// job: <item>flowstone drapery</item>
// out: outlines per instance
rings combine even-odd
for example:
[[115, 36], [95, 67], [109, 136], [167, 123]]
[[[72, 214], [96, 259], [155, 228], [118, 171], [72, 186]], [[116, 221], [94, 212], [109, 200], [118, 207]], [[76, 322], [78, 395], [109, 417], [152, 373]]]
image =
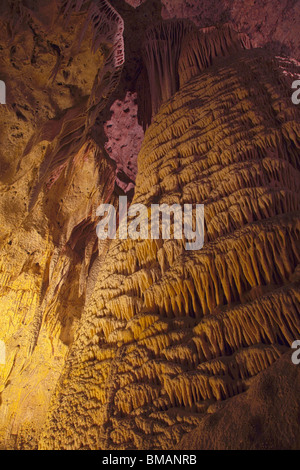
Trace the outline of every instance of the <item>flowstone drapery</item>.
[[[0, 340], [5, 343], [6, 363], [0, 365], [0, 447], [6, 449], [100, 449], [249, 448], [299, 448], [299, 371], [290, 359], [292, 342], [300, 336], [299, 307], [299, 146], [299, 109], [291, 102], [291, 83], [299, 76], [299, 66], [288, 58], [275, 57], [262, 49], [253, 49], [249, 39], [227, 24], [200, 29], [187, 19], [160, 22], [160, 1], [148, 0], [135, 12], [120, 0], [10, 1], [0, 5], [0, 73], [7, 86], [7, 106], [0, 106], [2, 144], [0, 154]], [[130, 200], [135, 184], [133, 204], [205, 204], [205, 242], [202, 250], [185, 251], [185, 240], [97, 240], [97, 207], [102, 203], [113, 203], [118, 213], [118, 197], [123, 194], [117, 171], [126, 163], [106, 153], [103, 128], [113, 101], [137, 96], [138, 115], [146, 131], [136, 170], [130, 172]]]
[[187, 252], [179, 240], [113, 240], [82, 318], [80, 329], [56, 391], [40, 443], [41, 448], [168, 449], [178, 445], [183, 436], [197, 427], [214, 406], [244, 392], [256, 376], [276, 362], [299, 334], [299, 176], [298, 164], [299, 142], [298, 110], [291, 103], [289, 91], [279, 65], [263, 51], [247, 50], [226, 58], [220, 58], [210, 67], [186, 81], [179, 91], [163, 104], [146, 133], [139, 157], [134, 203], [142, 203], [149, 207], [151, 203], [204, 203], [206, 236], [203, 250]]

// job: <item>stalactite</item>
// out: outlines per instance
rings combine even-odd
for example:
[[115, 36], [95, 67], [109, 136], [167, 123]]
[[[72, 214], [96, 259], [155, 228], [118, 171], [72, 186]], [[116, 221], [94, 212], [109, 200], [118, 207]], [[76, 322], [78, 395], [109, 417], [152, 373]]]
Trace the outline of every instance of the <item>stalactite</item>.
[[220, 27], [207, 28], [199, 31], [193, 31], [185, 36], [183, 42], [178, 66], [178, 70], [181, 86], [188, 82], [192, 77], [197, 75], [213, 64], [215, 58], [219, 57], [232, 55], [245, 48], [249, 49], [251, 44], [247, 36], [243, 34], [239, 34], [226, 25]]
[[[152, 39], [166, 45], [161, 54], [153, 44], [151, 60], [158, 54], [157, 70], [152, 69], [155, 102], [160, 108], [146, 134], [139, 157], [134, 203], [144, 203], [149, 210], [152, 203], [205, 203], [205, 243], [201, 250], [184, 250], [184, 240], [112, 240], [84, 312], [79, 330], [52, 403], [40, 443], [40, 448], [125, 448], [142, 448], [146, 441], [148, 448], [169, 448], [177, 443], [185, 432], [195, 429], [200, 418], [217, 408], [218, 404], [246, 390], [252, 379], [276, 362], [300, 333], [299, 314], [299, 166], [297, 161], [299, 125], [297, 111], [284, 91], [278, 64], [263, 51], [244, 50], [243, 39], [228, 29], [202, 32], [198, 45], [204, 40], [197, 65], [201, 68], [177, 91], [173, 89], [175, 75], [161, 78], [167, 82], [157, 81], [163, 62], [168, 60], [171, 39], [180, 43], [167, 67], [173, 70], [185, 35], [185, 23], [181, 23], [177, 36], [173, 36], [175, 22], [163, 29], [159, 27], [151, 31]], [[89, 433], [97, 427], [97, 445]], [[215, 38], [211, 43], [204, 38], [205, 33]], [[76, 417], [70, 416], [69, 408], [76, 409]], [[158, 103], [164, 93], [167, 101]]]
[[[199, 31], [192, 23], [186, 20], [174, 20], [163, 22], [147, 30], [144, 46], [144, 60], [147, 69], [152, 103], [152, 118], [156, 115], [161, 104], [171, 98], [178, 89], [191, 78], [212, 65], [215, 58], [229, 55], [251, 46], [250, 42], [246, 35], [237, 33], [228, 26], [205, 28]], [[141, 82], [139, 89], [140, 97], [139, 99], [141, 121], [145, 129], [149, 124], [150, 112], [148, 103], [144, 97], [147, 91]], [[170, 134], [170, 139], [175, 134]]]

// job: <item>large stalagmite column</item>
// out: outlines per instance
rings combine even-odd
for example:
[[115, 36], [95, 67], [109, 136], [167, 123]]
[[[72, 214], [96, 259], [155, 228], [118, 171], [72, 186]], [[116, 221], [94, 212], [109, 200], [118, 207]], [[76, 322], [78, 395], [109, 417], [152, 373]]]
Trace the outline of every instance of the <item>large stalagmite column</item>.
[[[40, 443], [41, 449], [169, 449], [175, 446], [186, 433], [196, 428], [203, 418], [217, 409], [216, 405], [243, 392], [284, 354], [300, 333], [299, 310], [299, 162], [300, 136], [299, 113], [291, 101], [288, 83], [278, 63], [261, 50], [228, 49], [230, 56], [222, 57], [228, 36], [223, 40], [217, 32], [211, 44], [200, 42], [190, 53], [186, 44], [177, 62], [180, 89], [162, 104], [147, 132], [139, 157], [134, 203], [142, 203], [149, 207], [153, 203], [181, 204], [201, 203], [205, 205], [205, 243], [202, 250], [187, 252], [179, 240], [113, 240], [81, 319], [81, 327], [66, 363], [50, 408]], [[219, 46], [222, 54], [215, 53]]]

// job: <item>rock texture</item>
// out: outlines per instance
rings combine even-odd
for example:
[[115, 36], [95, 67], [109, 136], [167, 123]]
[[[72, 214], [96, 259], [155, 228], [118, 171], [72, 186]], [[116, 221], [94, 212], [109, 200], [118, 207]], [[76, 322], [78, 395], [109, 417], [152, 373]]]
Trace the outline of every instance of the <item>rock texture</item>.
[[[0, 339], [6, 343], [6, 365], [0, 365], [0, 446], [4, 449], [133, 449], [214, 448], [299, 448], [298, 402], [293, 380], [298, 388], [298, 368], [290, 362], [289, 347], [300, 336], [299, 201], [299, 110], [291, 102], [291, 83], [300, 70], [290, 59], [275, 59], [267, 50], [253, 49], [245, 31], [256, 41], [248, 3], [222, 1], [222, 7], [215, 11], [204, 2], [164, 2], [163, 16], [181, 16], [185, 19], [160, 22], [160, 1], [148, 0], [135, 10], [121, 0], [11, 1], [1, 4], [0, 57], [0, 79], [7, 83], [7, 106], [1, 106], [0, 201]], [[200, 251], [185, 251], [185, 240], [126, 240], [98, 241], [96, 234], [96, 208], [103, 202], [118, 205], [118, 196], [128, 192], [130, 203], [135, 178], [134, 203], [144, 203], [149, 209], [152, 203], [203, 203], [205, 207], [205, 245]], [[214, 22], [232, 22], [234, 18], [245, 17], [244, 31]], [[137, 125], [137, 111], [146, 131], [136, 166], [135, 159], [144, 132]], [[298, 2], [287, 2], [286, 14], [298, 8]], [[297, 39], [291, 28], [284, 44]], [[272, 21], [273, 10], [261, 28], [262, 32]], [[241, 432], [239, 442], [232, 436], [235, 429]], [[278, 38], [285, 21], [273, 33]], [[188, 19], [192, 14], [201, 31]]]
[[279, 67], [266, 53], [251, 50], [238, 53], [229, 59], [220, 58], [212, 67], [189, 79], [172, 98], [163, 104], [146, 133], [139, 157], [134, 203], [188, 203], [202, 201], [205, 205], [206, 242], [202, 250], [186, 252], [180, 240], [113, 240], [105, 264], [99, 270], [94, 290], [84, 312], [80, 329], [56, 391], [40, 443], [42, 449], [57, 448], [80, 449], [170, 449], [177, 445], [185, 433], [192, 431], [215, 404], [246, 391], [253, 378], [279, 359], [299, 333], [299, 246], [297, 242], [299, 235], [298, 111], [291, 103], [288, 88]]
[[[101, 110], [105, 102], [105, 95], [115, 84], [114, 72], [119, 73], [117, 61], [120, 41], [122, 46], [122, 19], [103, 1], [98, 10], [88, 6], [80, 12], [71, 1], [60, 4], [48, 2], [31, 2], [30, 8], [21, 2], [6, 2], [1, 5], [1, 76], [7, 84], [7, 106], [0, 106], [1, 119], [0, 188], [0, 294], [1, 298], [0, 339], [6, 343], [6, 366], [0, 365], [0, 391], [1, 395], [0, 424], [1, 447], [10, 448], [22, 448], [24, 439], [28, 448], [37, 446], [36, 436], [45, 418], [51, 394], [58, 378], [84, 304], [87, 274], [92, 261], [98, 253], [98, 242], [95, 230], [96, 222], [96, 209], [101, 201], [113, 200], [114, 168], [105, 156], [105, 151], [90, 136], [95, 110]], [[101, 10], [102, 25], [93, 26], [97, 13]], [[103, 87], [103, 75], [104, 71], [110, 79]], [[106, 16], [105, 35], [101, 29]], [[115, 15], [114, 21], [109, 25], [110, 15]], [[110, 70], [112, 57], [116, 62]], [[115, 39], [112, 47], [111, 34]]]
[[[234, 0], [162, 0], [162, 9], [161, 14], [164, 19], [185, 18], [191, 20], [200, 28], [205, 28], [217, 24], [230, 23], [234, 29], [247, 35], [251, 41], [254, 47], [266, 47], [272, 54], [289, 56], [300, 61], [300, 47], [298, 31], [299, 27], [300, 5], [299, 0], [258, 0], [254, 1]], [[137, 8], [138, 19], [132, 11], [126, 12], [132, 20], [131, 24], [128, 23], [129, 36], [128, 41], [131, 56], [133, 49], [136, 63], [139, 55], [138, 49], [143, 41], [131, 32], [137, 29], [145, 15], [145, 11], [150, 10], [149, 1], [141, 0], [126, 0], [128, 5]], [[131, 159], [132, 151], [132, 145], [127, 145], [121, 150], [126, 160], [134, 160], [138, 157], [136, 151]], [[118, 143], [110, 136], [110, 143], [108, 147], [112, 149], [111, 153], [112, 159], [118, 160]], [[132, 142], [138, 141], [140, 137], [140, 129], [138, 125], [131, 127]], [[117, 101], [124, 101], [125, 97], [124, 92], [122, 96], [118, 96]], [[114, 1], [117, 7], [121, 9], [121, 2]], [[147, 16], [148, 23], [151, 23], [151, 15]], [[146, 6], [145, 10], [141, 11], [140, 5]], [[135, 63], [134, 71], [138, 68]], [[134, 87], [129, 90], [136, 91]], [[125, 18], [124, 11], [121, 15]], [[126, 57], [129, 55], [127, 50]]]
[[[300, 61], [300, 47], [298, 31], [299, 27], [300, 4], [299, 0], [249, 0], [246, 2], [242, 0], [162, 0], [162, 16], [164, 19], [177, 18], [186, 18], [192, 20], [200, 27], [208, 27], [214, 24], [229, 22], [238, 30], [248, 34], [256, 47], [267, 46], [273, 53], [280, 54], [286, 54]], [[144, 1], [142, 0], [125, 0], [132, 6], [137, 7]]]
[[220, 403], [218, 407], [212, 407], [209, 414], [203, 419], [199, 427], [184, 437], [177, 448], [183, 450], [220, 450], [224, 449], [231, 450], [297, 450], [300, 446], [299, 421], [299, 404], [300, 382], [299, 369], [291, 364], [290, 353], [286, 353], [265, 372], [252, 381], [248, 391], [227, 401]]
[[112, 160], [115, 160], [117, 164], [116, 173], [116, 181], [119, 187], [123, 189], [126, 194], [134, 188], [134, 184], [137, 172], [137, 157], [141, 147], [144, 135], [143, 129], [138, 123], [137, 94], [128, 92], [124, 101], [118, 100], [111, 106], [112, 115], [109, 121], [105, 122], [104, 129], [107, 137], [107, 141], [105, 147]]

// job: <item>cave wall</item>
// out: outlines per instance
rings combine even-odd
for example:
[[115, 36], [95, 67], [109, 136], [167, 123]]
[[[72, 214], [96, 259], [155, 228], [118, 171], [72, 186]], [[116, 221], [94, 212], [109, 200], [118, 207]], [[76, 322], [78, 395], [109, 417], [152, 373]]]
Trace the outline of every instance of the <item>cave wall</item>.
[[[293, 365], [288, 368], [289, 346], [299, 334], [299, 110], [291, 103], [291, 84], [300, 71], [289, 58], [275, 60], [270, 52], [298, 56], [298, 38], [293, 25], [300, 2], [286, 1], [271, 7], [269, 2], [198, 2], [166, 1], [150, 0], [135, 9], [121, 0], [78, 1], [28, 0], [1, 4], [0, 76], [7, 84], [7, 106], [0, 106], [2, 146], [0, 152], [0, 339], [6, 343], [6, 365], [0, 365], [0, 443], [2, 449], [122, 449], [219, 448], [238, 445], [222, 423], [246, 404], [275, 369], [290, 383], [298, 378]], [[130, 202], [135, 185], [134, 203], [205, 203], [206, 246], [198, 252], [185, 252], [182, 242], [161, 240], [100, 242], [96, 235], [96, 209], [101, 202], [109, 202], [118, 207], [118, 196], [127, 190]], [[153, 58], [165, 67], [167, 56], [173, 60], [163, 80], [144, 53], [161, 16], [167, 20], [158, 26], [176, 39], [163, 55], [157, 46]], [[292, 424], [290, 434], [280, 440], [276, 427], [271, 428], [261, 446], [296, 446], [299, 441], [299, 427], [293, 422], [292, 405], [297, 399], [292, 397], [286, 411]], [[246, 424], [241, 447], [249, 446], [249, 427], [260, 430], [269, 418], [275, 423], [277, 416], [268, 402], [268, 412]], [[251, 432], [252, 445], [260, 448], [260, 432]], [[141, 111], [146, 123], [145, 139], [136, 114]], [[177, 26], [195, 36], [176, 35]], [[281, 397], [287, 397], [291, 388], [281, 387]], [[252, 46], [267, 46], [267, 50], [250, 50]], [[221, 25], [216, 23], [232, 23], [233, 29]], [[191, 22], [175, 22], [181, 17]]]
[[[44, 420], [50, 399], [80, 318], [85, 299], [86, 281], [91, 262], [98, 252], [98, 241], [95, 230], [96, 222], [96, 209], [101, 201], [112, 200], [115, 170], [104, 149], [89, 137], [94, 118], [89, 110], [92, 104], [94, 110], [102, 107], [103, 99], [97, 86], [101, 73], [108, 68], [109, 27], [102, 40], [107, 52], [97, 44], [98, 29], [93, 26], [91, 11], [70, 11], [68, 5], [53, 1], [25, 3], [13, 2], [1, 5], [1, 46], [0, 73], [7, 85], [7, 106], [1, 106], [0, 201], [1, 316], [0, 321], [1, 340], [6, 344], [6, 364], [0, 366], [0, 387], [1, 397], [0, 426], [1, 446], [5, 448], [21, 448], [25, 438], [27, 448], [37, 447], [37, 435]], [[115, 20], [111, 27], [117, 30]]]

